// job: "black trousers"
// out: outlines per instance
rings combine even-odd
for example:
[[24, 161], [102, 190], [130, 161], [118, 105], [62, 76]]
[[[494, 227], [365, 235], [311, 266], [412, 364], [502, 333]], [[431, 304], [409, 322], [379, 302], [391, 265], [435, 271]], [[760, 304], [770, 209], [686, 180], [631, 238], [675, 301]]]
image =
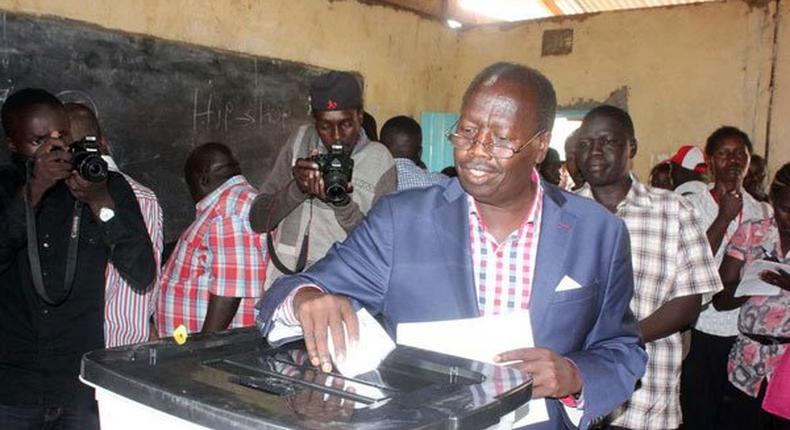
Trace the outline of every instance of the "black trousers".
[[14, 406], [0, 405], [0, 429], [5, 430], [100, 430], [97, 406], [95, 402], [91, 405], [80, 407], [62, 407]]
[[765, 384], [757, 398], [749, 396], [728, 382], [727, 369], [728, 356], [736, 337], [722, 337], [710, 335], [696, 330], [692, 330], [691, 350], [683, 364], [681, 380], [681, 404], [683, 416], [682, 430], [706, 430], [710, 429], [725, 430], [789, 430], [788, 421], [765, 412], [761, 407], [765, 389]]

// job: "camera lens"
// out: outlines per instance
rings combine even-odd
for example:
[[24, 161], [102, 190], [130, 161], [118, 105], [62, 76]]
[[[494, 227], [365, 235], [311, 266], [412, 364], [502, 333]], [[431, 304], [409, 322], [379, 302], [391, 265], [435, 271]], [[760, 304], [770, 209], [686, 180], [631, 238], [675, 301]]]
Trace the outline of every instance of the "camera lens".
[[76, 169], [83, 178], [91, 182], [102, 182], [107, 176], [107, 167], [106, 162], [100, 158], [100, 156], [93, 154], [82, 156]]
[[341, 172], [336, 171], [332, 171], [325, 177], [325, 190], [328, 200], [333, 203], [342, 202], [346, 197], [347, 180]]

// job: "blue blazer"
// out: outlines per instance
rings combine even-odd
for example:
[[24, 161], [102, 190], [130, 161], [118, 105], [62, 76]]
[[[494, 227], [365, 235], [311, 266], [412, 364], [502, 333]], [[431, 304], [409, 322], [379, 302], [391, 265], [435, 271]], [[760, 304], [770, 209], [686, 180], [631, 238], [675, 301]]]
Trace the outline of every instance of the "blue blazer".
[[[581, 372], [583, 379], [584, 416], [580, 428], [597, 422], [631, 397], [638, 379], [643, 375], [647, 358], [635, 318], [629, 308], [633, 287], [629, 237], [624, 223], [595, 202], [566, 192], [544, 182], [544, 195], [538, 251], [529, 307], [536, 346], [548, 348], [572, 360]], [[426, 189], [405, 191], [384, 196], [343, 242], [333, 245], [327, 255], [304, 273], [282, 277], [275, 282], [258, 305], [260, 327], [264, 336], [270, 331], [272, 313], [295, 287], [308, 283], [316, 284], [330, 292], [352, 298], [375, 315], [382, 314], [388, 332], [393, 336], [398, 323], [455, 319], [479, 316], [468, 228], [468, 199], [457, 178]], [[547, 399], [551, 421], [528, 427], [532, 429], [560, 429], [571, 427], [558, 400]], [[583, 287], [556, 293], [555, 288], [566, 274]]]

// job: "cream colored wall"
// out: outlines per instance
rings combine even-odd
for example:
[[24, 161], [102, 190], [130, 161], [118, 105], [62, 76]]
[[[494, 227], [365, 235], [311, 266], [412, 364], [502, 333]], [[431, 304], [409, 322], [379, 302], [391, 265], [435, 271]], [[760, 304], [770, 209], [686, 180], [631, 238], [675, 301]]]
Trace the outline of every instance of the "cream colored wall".
[[[607, 13], [581, 18], [535, 22], [505, 28], [484, 27], [458, 33], [434, 21], [391, 8], [365, 5], [352, 0], [132, 0], [0, 0], [0, 9], [34, 14], [53, 15], [97, 24], [104, 27], [229, 50], [301, 62], [334, 69], [358, 70], [365, 76], [367, 107], [381, 122], [392, 115], [404, 113], [416, 116], [422, 111], [457, 111], [462, 92], [474, 74], [490, 63], [502, 60], [521, 62], [539, 68], [555, 83], [562, 106], [583, 105], [606, 100], [613, 91], [626, 87], [628, 107], [634, 117], [641, 146], [634, 167], [645, 178], [651, 164], [683, 144], [702, 144], [706, 136], [720, 124], [733, 124], [747, 131], [756, 143], [758, 153], [763, 153], [766, 131], [773, 30], [773, 2], [733, 0], [701, 5]], [[769, 159], [771, 170], [790, 159], [790, 109], [790, 31], [785, 24], [780, 33]], [[556, 28], [574, 28], [574, 52], [563, 57], [540, 57], [541, 32]], [[785, 0], [781, 13], [784, 23], [790, 19], [790, 6]]]
[[[474, 29], [463, 34], [459, 51], [470, 53], [459, 58], [451, 105], [457, 105], [464, 87], [477, 72], [490, 63], [501, 60], [515, 61], [533, 66], [545, 73], [554, 82], [561, 105], [585, 104], [591, 101], [602, 102], [615, 90], [626, 87], [628, 108], [634, 119], [640, 146], [634, 168], [645, 179], [651, 165], [683, 144], [702, 144], [709, 133], [724, 123], [743, 128], [758, 144], [758, 151], [762, 154], [767, 114], [771, 48], [770, 41], [773, 35], [772, 8], [749, 8], [744, 2], [737, 0], [723, 3], [598, 14], [584, 19], [567, 19], [560, 21], [546, 21], [504, 29], [493, 27]], [[574, 31], [573, 51], [570, 55], [541, 57], [541, 41], [543, 30], [571, 27]]]
[[417, 115], [423, 110], [442, 111], [447, 109], [446, 83], [450, 78], [446, 55], [456, 42], [457, 35], [435, 21], [427, 20], [411, 13], [380, 6], [365, 6], [353, 1], [300, 0], [51, 0], [0, 0], [0, 9], [34, 14], [51, 15], [93, 23], [108, 28], [235, 51], [306, 63], [327, 68], [360, 71], [366, 80], [367, 110], [382, 120], [401, 113]]
[[769, 149], [769, 171], [773, 178], [773, 173], [785, 163], [790, 162], [790, 4], [784, 0], [780, 5], [780, 22], [778, 39], [776, 69], [775, 74], [775, 87], [771, 120], [771, 127]]

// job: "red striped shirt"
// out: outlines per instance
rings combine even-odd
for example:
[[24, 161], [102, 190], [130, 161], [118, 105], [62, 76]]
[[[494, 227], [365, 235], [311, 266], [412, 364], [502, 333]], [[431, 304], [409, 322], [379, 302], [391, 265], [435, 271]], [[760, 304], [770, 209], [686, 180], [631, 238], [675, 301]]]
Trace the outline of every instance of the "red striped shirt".
[[[105, 319], [104, 324], [105, 346], [110, 347], [132, 344], [147, 341], [150, 334], [150, 317], [155, 312], [157, 295], [156, 280], [144, 293], [133, 290], [112, 264], [108, 262], [105, 274], [106, 281], [105, 290]], [[154, 255], [158, 275], [163, 245], [163, 218], [162, 211], [156, 196], [152, 191], [124, 174], [137, 200], [150, 238], [153, 245]]]

